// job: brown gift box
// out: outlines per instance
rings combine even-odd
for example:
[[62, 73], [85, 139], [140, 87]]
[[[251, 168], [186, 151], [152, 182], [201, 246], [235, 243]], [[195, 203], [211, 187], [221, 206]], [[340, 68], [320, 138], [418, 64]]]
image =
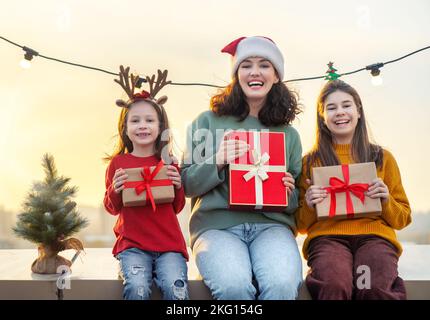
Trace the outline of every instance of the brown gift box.
[[[122, 192], [122, 199], [124, 207], [152, 205], [149, 199], [147, 204], [147, 190], [144, 191], [138, 195], [136, 192], [135, 185], [139, 182], [144, 180], [141, 174], [144, 168], [134, 168], [124, 169], [128, 177], [125, 183], [125, 188]], [[154, 178], [150, 185], [155, 204], [172, 203], [175, 196], [173, 184], [168, 179], [166, 172], [167, 170], [166, 166], [163, 166]], [[151, 174], [157, 166], [150, 167]], [[129, 182], [134, 186], [127, 187]], [[159, 185], [161, 184], [167, 184], [165, 185]]]
[[[364, 204], [352, 191], [347, 191], [344, 189], [334, 193], [336, 207], [334, 214], [330, 215], [330, 209], [332, 205], [332, 196], [328, 190], [328, 196], [320, 203], [316, 205], [316, 211], [319, 220], [331, 218], [337, 219], [342, 218], [354, 218], [368, 216], [376, 216], [381, 215], [382, 208], [380, 198], [373, 199], [364, 195]], [[330, 182], [334, 177], [338, 179], [337, 184], [345, 183], [354, 189], [361, 189], [359, 184], [370, 184], [377, 176], [375, 162], [368, 162], [366, 163], [361, 163], [346, 165], [319, 167], [312, 168], [312, 180], [314, 185], [325, 187], [330, 187]], [[347, 192], [349, 192], [353, 208], [353, 213], [347, 214]], [[367, 186], [361, 185], [362, 193], [367, 190]], [[346, 178], [349, 171], [349, 184]], [[335, 180], [332, 187], [336, 182]]]

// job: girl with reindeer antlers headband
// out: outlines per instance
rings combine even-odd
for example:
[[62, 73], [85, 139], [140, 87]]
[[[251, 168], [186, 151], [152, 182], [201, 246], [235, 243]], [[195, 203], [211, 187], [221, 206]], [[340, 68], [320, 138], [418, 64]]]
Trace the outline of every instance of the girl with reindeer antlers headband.
[[[145, 78], [151, 87], [149, 91], [134, 92], [139, 77], [129, 73], [129, 67], [125, 68], [121, 65], [119, 78], [115, 80], [128, 95], [128, 101], [117, 100], [116, 104], [122, 108], [118, 125], [119, 138], [117, 147], [113, 154], [106, 159], [110, 161], [106, 173], [106, 190], [104, 200], [104, 206], [109, 213], [118, 217], [114, 230], [117, 239], [113, 249], [113, 254], [120, 262], [121, 275], [124, 280], [123, 299], [150, 299], [153, 279], [166, 300], [181, 300], [188, 299], [187, 277], [187, 265], [188, 255], [185, 242], [176, 216], [185, 206], [185, 197], [178, 166], [174, 163], [171, 151], [168, 119], [164, 107], [167, 97], [163, 96], [157, 99], [156, 96], [162, 88], [170, 83], [167, 79], [167, 71], [158, 71], [157, 80], [154, 76]], [[124, 193], [128, 186], [132, 170], [138, 170], [143, 178], [143, 189], [139, 192], [137, 186], [132, 191], [146, 196], [146, 205], [134, 204], [130, 206], [124, 199]], [[173, 186], [171, 202], [154, 204], [154, 189], [150, 184], [159, 172], [164, 172], [167, 178], [164, 182]]]

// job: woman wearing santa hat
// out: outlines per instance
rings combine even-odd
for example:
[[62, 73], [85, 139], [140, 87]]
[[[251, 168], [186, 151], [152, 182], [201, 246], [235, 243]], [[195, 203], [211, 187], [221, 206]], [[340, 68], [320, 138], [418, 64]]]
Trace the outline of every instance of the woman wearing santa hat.
[[[189, 128], [187, 140], [187, 147], [181, 167], [186, 196], [192, 197], [192, 215], [190, 221], [191, 246], [200, 273], [215, 299], [239, 299], [243, 300], [260, 299], [295, 299], [302, 279], [302, 265], [301, 258], [295, 238], [296, 232], [294, 213], [298, 205], [298, 192], [294, 184], [301, 172], [301, 159], [302, 149], [299, 134], [290, 124], [301, 111], [297, 102], [297, 96], [286, 87], [282, 80], [284, 76], [284, 61], [283, 56], [276, 44], [269, 38], [257, 36], [240, 38], [230, 43], [221, 51], [232, 55], [232, 82], [220, 92], [211, 98], [210, 109], [197, 117]], [[287, 168], [283, 182], [287, 191], [289, 203], [287, 208], [281, 213], [277, 212], [249, 210], [238, 212], [229, 208], [228, 164], [248, 151], [250, 146], [244, 141], [227, 139], [228, 133], [238, 129], [247, 130], [284, 132]]]

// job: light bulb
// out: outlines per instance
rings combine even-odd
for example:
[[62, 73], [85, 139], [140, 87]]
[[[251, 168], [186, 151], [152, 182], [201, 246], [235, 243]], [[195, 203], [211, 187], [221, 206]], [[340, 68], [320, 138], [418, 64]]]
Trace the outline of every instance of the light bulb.
[[371, 81], [372, 85], [377, 86], [379, 86], [383, 84], [383, 80], [381, 76], [382, 75], [377, 75], [379, 76], [373, 76], [371, 77]]
[[34, 56], [38, 56], [38, 52], [30, 48], [24, 46], [23, 49], [25, 53], [24, 55], [24, 59], [19, 63], [21, 67], [27, 69], [31, 67], [31, 60], [32, 60]]
[[371, 82], [374, 86], [378, 86], [382, 85], [383, 81], [381, 76], [380, 75], [380, 67], [381, 69], [384, 65], [384, 63], [377, 63], [370, 65], [366, 66], [366, 70], [370, 70], [371, 76], [372, 74]]
[[30, 61], [26, 59], [22, 59], [19, 64], [21, 67], [25, 69], [29, 69], [31, 67], [31, 63]]

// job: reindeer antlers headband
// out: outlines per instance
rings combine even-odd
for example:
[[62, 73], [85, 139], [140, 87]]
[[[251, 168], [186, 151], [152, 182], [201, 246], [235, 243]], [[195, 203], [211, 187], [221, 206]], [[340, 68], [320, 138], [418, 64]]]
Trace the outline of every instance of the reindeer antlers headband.
[[114, 81], [120, 85], [128, 95], [129, 99], [127, 102], [121, 99], [116, 100], [117, 106], [127, 108], [134, 102], [138, 100], [146, 100], [151, 101], [155, 103], [160, 106], [166, 103], [168, 99], [165, 95], [157, 99], [155, 97], [160, 90], [165, 86], [171, 83], [171, 81], [167, 81], [167, 77], [168, 71], [166, 70], [162, 71], [158, 70], [157, 80], [154, 75], [145, 77], [150, 86], [149, 92], [144, 90], [140, 93], [134, 93], [135, 88], [139, 78], [138, 74], [136, 77], [133, 73], [129, 76], [130, 67], [124, 68], [121, 64], [120, 68], [119, 77], [121, 79], [114, 79]]

